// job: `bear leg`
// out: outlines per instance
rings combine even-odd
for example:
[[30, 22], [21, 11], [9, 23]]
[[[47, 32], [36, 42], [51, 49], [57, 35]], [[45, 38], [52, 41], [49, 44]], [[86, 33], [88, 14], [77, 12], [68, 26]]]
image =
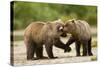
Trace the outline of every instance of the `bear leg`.
[[85, 41], [82, 43], [83, 51], [83, 55], [81, 56], [87, 56], [87, 49], [88, 43], [89, 42]]
[[46, 51], [48, 55], [49, 58], [54, 59], [58, 57], [54, 57], [52, 49], [53, 48], [53, 44], [49, 42], [48, 41], [45, 45]]
[[66, 50], [66, 45], [65, 44], [61, 42], [59, 38], [56, 38], [54, 41], [54, 46], [55, 46], [64, 50], [65, 48]]
[[32, 60], [34, 58], [35, 46], [31, 41], [28, 45], [27, 43], [27, 60]]
[[70, 52], [71, 50], [71, 48], [69, 47], [72, 43], [76, 42], [75, 41], [74, 37], [70, 37], [67, 43], [66, 42], [66, 46], [64, 52]]
[[43, 46], [39, 47], [37, 47], [36, 50], [36, 55], [37, 59], [44, 59], [49, 58], [44, 56], [43, 55]]
[[91, 56], [93, 55], [91, 49], [91, 38], [88, 42], [88, 55]]
[[75, 42], [76, 50], [76, 56], [80, 56], [80, 47], [81, 43], [78, 41]]

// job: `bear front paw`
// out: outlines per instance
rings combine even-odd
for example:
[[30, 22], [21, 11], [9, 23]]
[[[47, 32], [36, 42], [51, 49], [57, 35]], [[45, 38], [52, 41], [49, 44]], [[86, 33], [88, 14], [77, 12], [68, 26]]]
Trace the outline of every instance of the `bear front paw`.
[[64, 54], [66, 52], [70, 52], [71, 51], [71, 47], [67, 47], [64, 51]]

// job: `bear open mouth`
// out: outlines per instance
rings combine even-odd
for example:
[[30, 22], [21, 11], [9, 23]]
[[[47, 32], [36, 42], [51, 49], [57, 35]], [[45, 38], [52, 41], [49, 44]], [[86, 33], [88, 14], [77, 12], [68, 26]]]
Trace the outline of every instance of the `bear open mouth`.
[[59, 36], [63, 37], [67, 37], [67, 35], [68, 34], [64, 33]]

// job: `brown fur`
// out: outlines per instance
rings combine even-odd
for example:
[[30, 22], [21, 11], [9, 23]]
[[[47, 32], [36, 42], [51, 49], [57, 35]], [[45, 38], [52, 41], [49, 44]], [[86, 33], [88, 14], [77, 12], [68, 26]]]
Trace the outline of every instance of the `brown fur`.
[[[72, 34], [72, 36], [68, 41], [66, 45], [68, 48], [70, 45], [71, 44], [74, 42], [76, 43], [76, 50], [77, 56], [80, 56], [80, 46], [82, 43], [83, 52], [83, 56], [89, 55], [89, 56], [93, 55], [91, 51], [91, 38], [92, 40], [91, 36], [91, 32], [89, 24], [85, 21], [81, 20], [70, 20], [69, 22], [68, 20], [64, 27], [64, 31], [66, 31], [68, 33]], [[66, 50], [65, 51], [66, 53]]]
[[[39, 59], [44, 58], [43, 53], [43, 44], [44, 44], [49, 58], [56, 58], [58, 57], [54, 57], [52, 50], [53, 45], [54, 45], [59, 48], [64, 49], [65, 49], [65, 45], [61, 42], [59, 37], [60, 37], [63, 32], [62, 33], [62, 29], [60, 30], [59, 31], [60, 27], [63, 27], [63, 24], [61, 23], [55, 22], [53, 23], [32, 23], [26, 28], [24, 36], [24, 41], [26, 45], [27, 54], [27, 58], [28, 60], [33, 59]], [[34, 53], [36, 53], [36, 58], [34, 58]]]

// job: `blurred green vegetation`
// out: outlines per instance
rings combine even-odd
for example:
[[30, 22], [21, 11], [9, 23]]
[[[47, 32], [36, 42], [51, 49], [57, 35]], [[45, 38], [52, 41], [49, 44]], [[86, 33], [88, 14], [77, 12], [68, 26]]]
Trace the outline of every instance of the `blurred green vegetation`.
[[97, 56], [92, 56], [91, 59], [91, 61], [96, 61], [97, 60]]
[[14, 27], [13, 25], [14, 30], [17, 30], [26, 28], [28, 24], [30, 24], [33, 20], [34, 22], [37, 21], [51, 21], [59, 19], [59, 18], [65, 21], [65, 20], [72, 19], [72, 18], [86, 20], [88, 22], [90, 23], [88, 24], [95, 25], [97, 24], [97, 7], [95, 6], [89, 6], [75, 5], [61, 4], [45, 3], [28, 2], [24, 2], [20, 1], [21, 2], [17, 1], [14, 1], [12, 6], [13, 10], [13, 17], [14, 21], [13, 19]]
[[93, 40], [95, 41], [92, 41], [92, 47], [97, 47], [97, 40]]

